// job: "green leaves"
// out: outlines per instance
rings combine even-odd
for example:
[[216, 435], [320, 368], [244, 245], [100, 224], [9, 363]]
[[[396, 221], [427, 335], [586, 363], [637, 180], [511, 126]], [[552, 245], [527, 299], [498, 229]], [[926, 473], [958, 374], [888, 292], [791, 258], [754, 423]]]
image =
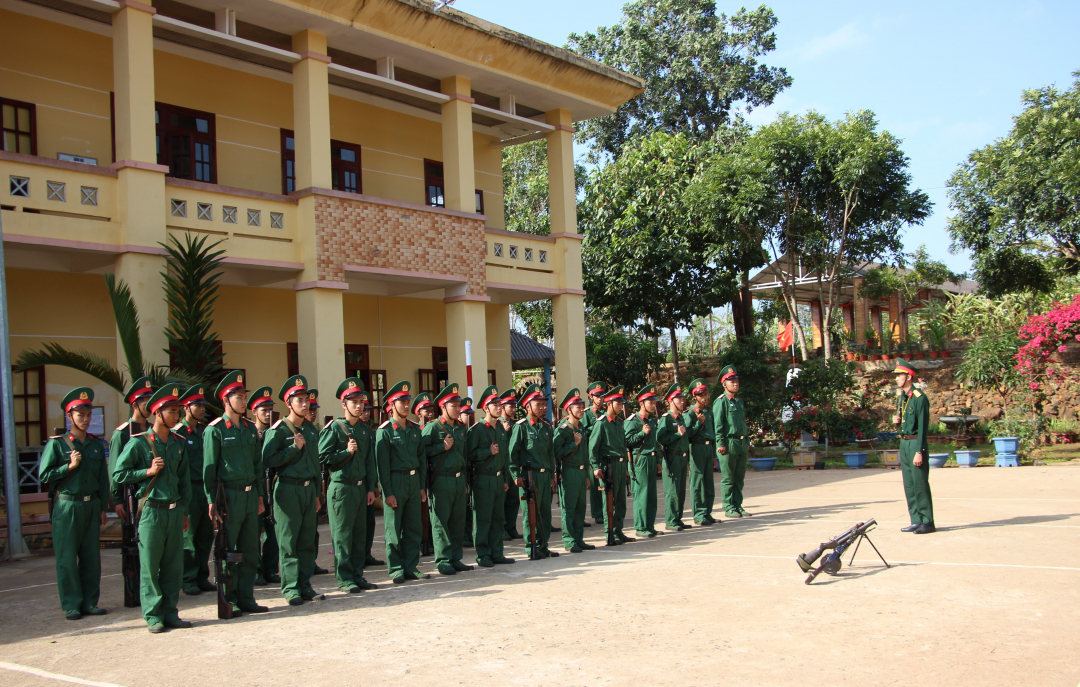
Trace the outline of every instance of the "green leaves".
[[22, 352], [14, 363], [15, 371], [23, 371], [34, 367], [46, 365], [57, 365], [81, 371], [107, 384], [119, 393], [123, 394], [126, 384], [123, 375], [106, 360], [97, 355], [84, 350], [72, 351], [56, 343], [44, 343], [42, 350], [27, 350]]
[[165, 332], [170, 345], [167, 350], [177, 369], [194, 379], [204, 379], [209, 383], [216, 383], [221, 376], [223, 356], [215, 342], [217, 333], [209, 331], [213, 325], [214, 304], [217, 298], [224, 250], [213, 251], [221, 241], [207, 245], [208, 237], [202, 236], [192, 240], [191, 234], [185, 234], [185, 241], [182, 245], [175, 236], [170, 236], [168, 245], [162, 244], [168, 253], [167, 268], [162, 274], [165, 284], [166, 300], [169, 306], [169, 326]]
[[146, 371], [139, 336], [140, 325], [137, 307], [131, 295], [130, 289], [125, 282], [116, 279], [114, 274], [110, 273], [105, 275], [105, 280], [112, 305], [118, 333], [127, 361], [128, 370], [133, 379], [146, 375]]
[[628, 391], [639, 388], [647, 382], [649, 375], [657, 371], [664, 362], [664, 356], [660, 354], [654, 342], [635, 334], [628, 334], [603, 323], [590, 328], [586, 336], [586, 354], [589, 380], [603, 380], [610, 385], [624, 385]]

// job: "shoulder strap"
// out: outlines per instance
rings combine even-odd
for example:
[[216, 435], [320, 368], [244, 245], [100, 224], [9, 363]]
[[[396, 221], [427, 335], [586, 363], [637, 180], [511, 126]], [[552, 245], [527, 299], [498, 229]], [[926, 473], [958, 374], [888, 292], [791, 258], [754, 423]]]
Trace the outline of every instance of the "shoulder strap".
[[[335, 418], [335, 419], [327, 423], [326, 427], [329, 427], [333, 424], [337, 423], [345, 433], [347, 437], [356, 440], [347, 422], [342, 418]], [[355, 456], [355, 452], [347, 458], [335, 466], [336, 465], [327, 465], [332, 470], [343, 470]]]
[[[136, 517], [136, 522], [140, 521], [145, 504], [147, 498], [161, 472], [157, 472], [151, 479], [144, 492], [143, 496], [139, 501]], [[153, 458], [159, 458], [152, 436], [153, 432], [150, 431], [142, 435], [147, 440]]]
[[[65, 476], [50, 485], [50, 492], [55, 495], [70, 479], [73, 475], [73, 471], [69, 470]], [[55, 438], [69, 454], [74, 451], [74, 447], [67, 438], [66, 434], [61, 434]]]

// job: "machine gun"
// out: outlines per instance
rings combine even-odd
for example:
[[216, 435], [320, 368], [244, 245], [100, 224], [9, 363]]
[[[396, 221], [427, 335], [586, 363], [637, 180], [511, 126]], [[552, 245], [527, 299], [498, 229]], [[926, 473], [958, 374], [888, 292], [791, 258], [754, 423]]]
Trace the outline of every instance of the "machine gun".
[[122, 539], [121, 543], [122, 573], [124, 588], [124, 606], [131, 608], [141, 606], [140, 591], [140, 575], [139, 542], [137, 522], [139, 501], [137, 495], [137, 486], [133, 484], [126, 484], [123, 488], [123, 493], [125, 516], [121, 520], [121, 527]]
[[532, 478], [532, 471], [531, 462], [526, 462], [522, 470], [523, 483], [521, 500], [526, 501], [527, 520], [529, 527], [529, 560], [536, 560], [541, 558], [537, 546], [537, 510], [536, 505], [537, 497], [535, 485]]
[[227, 506], [223, 481], [218, 479], [214, 504], [215, 517], [214, 522], [213, 550], [215, 581], [217, 589], [217, 611], [219, 619], [233, 619], [233, 606], [229, 598], [229, 593], [235, 589], [235, 583], [230, 578], [226, 567], [227, 563], [239, 563], [243, 561], [243, 552], [229, 551], [227, 545], [227, 535], [225, 523], [228, 517]]
[[614, 482], [612, 470], [612, 461], [610, 455], [607, 460], [606, 467], [603, 472], [603, 483], [598, 487], [600, 491], [604, 491], [604, 496], [606, 511], [606, 516], [605, 521], [607, 540], [606, 546], [614, 546], [620, 543], [615, 536], [615, 531], [613, 523], [614, 517]]
[[[890, 567], [868, 536], [868, 532], [876, 526], [876, 520], [872, 518], [865, 522], [856, 523], [852, 528], [826, 542], [822, 543], [811, 551], [797, 556], [797, 562], [803, 572], [809, 574], [804, 583], [808, 585], [822, 572], [831, 575], [836, 575], [842, 567], [842, 554], [855, 543], [855, 549], [849, 562], [851, 566], [863, 538], [869, 543], [887, 568]], [[813, 567], [820, 557], [821, 561], [817, 568]], [[830, 552], [822, 557], [825, 550]]]

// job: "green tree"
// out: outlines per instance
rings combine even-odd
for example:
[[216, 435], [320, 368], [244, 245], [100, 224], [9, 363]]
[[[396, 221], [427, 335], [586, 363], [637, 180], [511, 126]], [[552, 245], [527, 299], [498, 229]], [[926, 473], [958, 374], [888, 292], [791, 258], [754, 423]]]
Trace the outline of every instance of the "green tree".
[[591, 326], [586, 336], [586, 353], [589, 379], [605, 381], [610, 385], [623, 385], [626, 389], [628, 397], [637, 389], [647, 383], [649, 376], [659, 370], [664, 361], [664, 357], [658, 350], [653, 340], [634, 334], [630, 334], [606, 324], [599, 323]]
[[[765, 359], [776, 354], [775, 340], [770, 341], [767, 335], [754, 334], [733, 341], [720, 352], [717, 364], [722, 368], [727, 365], [733, 365], [739, 374], [740, 382], [740, 394], [746, 407], [747, 421], [752, 431], [779, 431], [781, 411], [786, 400], [783, 387], [785, 369], [780, 365], [763, 363]], [[719, 380], [711, 391], [713, 400], [725, 392]]]
[[1022, 98], [1025, 107], [1006, 136], [972, 153], [947, 182], [950, 205], [955, 214], [948, 221], [954, 248], [972, 251], [976, 277], [985, 293], [994, 296], [1015, 292], [1046, 293], [1053, 285], [1057, 276], [1080, 274], [1080, 71], [1076, 71], [1071, 89], [1061, 90], [1051, 86], [1025, 91]]
[[176, 367], [193, 376], [203, 378], [212, 384], [220, 380], [223, 356], [216, 342], [217, 334], [210, 331], [213, 326], [214, 304], [217, 300], [224, 250], [214, 250], [221, 242], [207, 245], [208, 237], [204, 235], [193, 240], [191, 234], [185, 234], [185, 241], [182, 245], [175, 236], [170, 236], [168, 245], [163, 244], [168, 254], [166, 271], [162, 273], [165, 285], [166, 300], [169, 306], [169, 326], [165, 332], [169, 345], [167, 352]]
[[582, 206], [584, 237], [582, 246], [585, 288], [590, 307], [603, 308], [608, 318], [620, 326], [639, 326], [649, 336], [658, 336], [660, 328], [669, 330], [676, 381], [679, 373], [676, 329], [709, 312], [712, 306], [730, 299], [739, 285], [721, 279], [723, 272], [712, 259], [707, 232], [690, 222], [689, 198], [686, 192], [695, 172], [696, 148], [685, 136], [657, 132], [627, 144], [620, 158], [592, 174]]

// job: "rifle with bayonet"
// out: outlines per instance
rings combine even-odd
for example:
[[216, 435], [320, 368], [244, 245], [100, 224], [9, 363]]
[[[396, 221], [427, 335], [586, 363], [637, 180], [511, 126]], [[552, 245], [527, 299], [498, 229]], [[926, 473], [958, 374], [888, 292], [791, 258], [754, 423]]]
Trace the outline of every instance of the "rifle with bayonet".
[[243, 561], [243, 552], [229, 551], [227, 541], [226, 522], [228, 515], [224, 484], [219, 478], [216, 483], [216, 492], [214, 502], [214, 527], [213, 550], [215, 581], [217, 589], [217, 614], [219, 619], [233, 619], [233, 606], [229, 598], [230, 594], [235, 588], [235, 582], [230, 579], [229, 570], [225, 569], [227, 563], [239, 563]]
[[609, 455], [606, 462], [606, 466], [603, 472], [603, 482], [598, 488], [604, 492], [604, 496], [606, 512], [605, 522], [607, 539], [607, 546], [613, 546], [620, 543], [615, 536], [615, 531], [613, 523], [614, 519], [614, 495], [613, 463], [612, 459]]
[[537, 497], [535, 485], [532, 478], [532, 469], [531, 462], [525, 462], [522, 472], [523, 482], [521, 500], [526, 501], [526, 515], [529, 528], [529, 560], [536, 560], [541, 558], [537, 545]]
[[121, 544], [122, 574], [124, 586], [124, 606], [130, 608], [141, 606], [140, 591], [140, 576], [139, 543], [137, 516], [138, 509], [137, 484], [125, 484], [123, 488], [124, 516], [121, 520], [121, 527], [122, 539]]

